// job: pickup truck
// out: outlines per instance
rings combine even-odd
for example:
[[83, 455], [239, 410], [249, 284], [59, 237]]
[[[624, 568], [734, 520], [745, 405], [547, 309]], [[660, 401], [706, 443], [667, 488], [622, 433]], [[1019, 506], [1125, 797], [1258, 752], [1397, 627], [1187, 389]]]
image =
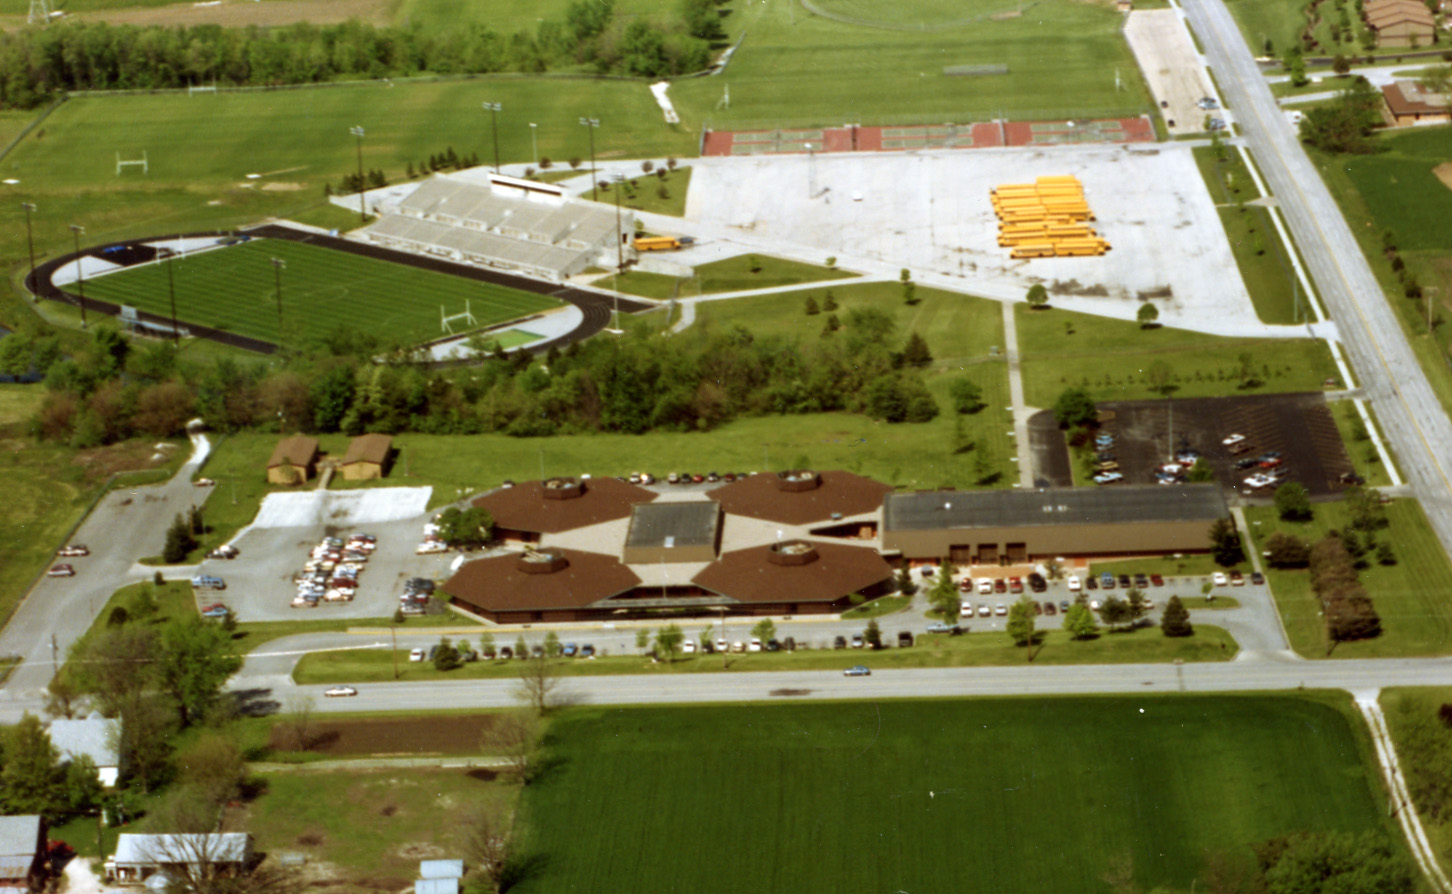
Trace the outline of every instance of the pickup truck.
[[215, 576], [205, 575], [199, 575], [191, 578], [191, 583], [194, 588], [205, 589], [226, 590], [226, 585], [224, 580]]
[[940, 621], [931, 623], [927, 627], [927, 633], [957, 633], [961, 629], [956, 625], [951, 625]]

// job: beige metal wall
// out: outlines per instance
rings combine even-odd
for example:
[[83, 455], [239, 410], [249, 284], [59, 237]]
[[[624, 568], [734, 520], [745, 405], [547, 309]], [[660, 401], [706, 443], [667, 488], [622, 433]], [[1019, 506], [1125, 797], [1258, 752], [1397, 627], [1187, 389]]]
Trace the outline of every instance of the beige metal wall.
[[1002, 528], [883, 531], [884, 551], [898, 550], [909, 560], [934, 559], [948, 556], [954, 548], [968, 547], [975, 556], [995, 557], [1009, 552], [1010, 545], [1022, 544], [1029, 558], [1146, 552], [1200, 552], [1209, 550], [1209, 520], [1186, 522], [1132, 522], [1097, 525], [1069, 525], [1035, 528]]

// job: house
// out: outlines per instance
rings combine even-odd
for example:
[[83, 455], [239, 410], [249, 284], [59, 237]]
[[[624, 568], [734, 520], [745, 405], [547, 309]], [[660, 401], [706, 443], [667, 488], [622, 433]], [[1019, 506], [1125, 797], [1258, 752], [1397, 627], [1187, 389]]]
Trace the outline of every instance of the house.
[[1436, 18], [1420, 0], [1369, 0], [1364, 6], [1365, 23], [1376, 35], [1378, 47], [1404, 47], [1429, 45], [1434, 41]]
[[267, 479], [269, 483], [291, 485], [304, 483], [312, 477], [315, 472], [319, 451], [318, 440], [312, 437], [297, 435], [279, 441], [269, 460], [267, 467]]
[[384, 434], [365, 434], [352, 439], [340, 465], [345, 480], [362, 480], [382, 478], [386, 475], [392, 452], [392, 437]]
[[144, 884], [159, 873], [178, 874], [195, 873], [202, 864], [210, 864], [223, 872], [239, 872], [249, 865], [253, 856], [251, 835], [244, 833], [197, 833], [193, 834], [119, 834], [115, 854], [105, 864], [106, 876], [120, 884]]
[[114, 732], [118, 721], [97, 716], [78, 720], [56, 719], [51, 722], [49, 732], [51, 742], [60, 754], [62, 760], [74, 760], [84, 755], [90, 758], [97, 768], [99, 780], [104, 787], [115, 787], [119, 772], [119, 760], [114, 742]]
[[46, 831], [43, 818], [37, 815], [19, 815], [15, 816], [0, 816], [0, 894], [26, 894], [41, 890], [45, 879]]
[[1381, 88], [1388, 116], [1394, 126], [1408, 126], [1432, 123], [1446, 123], [1452, 120], [1447, 95], [1425, 91], [1413, 80], [1399, 80]]
[[420, 862], [419, 873], [420, 879], [415, 882], [415, 894], [458, 894], [460, 880], [464, 872], [463, 860], [453, 859], [451, 860], [425, 860]]

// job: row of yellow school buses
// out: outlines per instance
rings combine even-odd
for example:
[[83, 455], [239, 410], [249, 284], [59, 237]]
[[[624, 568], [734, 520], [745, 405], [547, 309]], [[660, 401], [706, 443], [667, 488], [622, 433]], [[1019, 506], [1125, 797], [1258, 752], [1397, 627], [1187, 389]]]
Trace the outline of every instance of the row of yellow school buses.
[[1075, 176], [1039, 176], [1033, 184], [1004, 184], [992, 190], [991, 199], [1000, 223], [998, 242], [1000, 246], [1010, 248], [1013, 259], [1052, 257], [1098, 256], [1104, 254], [1112, 247], [1087, 223], [1095, 218], [1086, 201], [1081, 183]]

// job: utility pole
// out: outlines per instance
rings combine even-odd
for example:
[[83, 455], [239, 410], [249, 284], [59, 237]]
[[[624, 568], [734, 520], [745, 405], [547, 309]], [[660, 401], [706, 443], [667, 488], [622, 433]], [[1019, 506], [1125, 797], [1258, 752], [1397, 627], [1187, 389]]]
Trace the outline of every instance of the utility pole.
[[537, 166], [539, 160], [537, 146], [537, 123], [530, 122], [531, 133], [532, 153], [533, 164]]
[[491, 112], [491, 126], [493, 139], [494, 155], [494, 170], [497, 175], [500, 171], [500, 158], [497, 127], [497, 113], [502, 110], [502, 104], [495, 102], [483, 102], [482, 107]]
[[[623, 273], [623, 239], [621, 215], [620, 194], [623, 189], [624, 175], [616, 174], [611, 177], [615, 184], [615, 194], [617, 237], [617, 276]], [[618, 328], [618, 289], [614, 289], [616, 295], [614, 313], [616, 318], [612, 320], [612, 327]]]
[[285, 267], [285, 260], [273, 257], [271, 262], [275, 269], [275, 292], [278, 315], [278, 340], [277, 347], [279, 354], [282, 350], [283, 334], [283, 309], [281, 293], [281, 272]]
[[166, 266], [168, 274], [168, 284], [171, 314], [171, 319], [173, 330], [173, 340], [174, 350], [179, 348], [179, 332], [175, 297], [173, 263], [172, 259], [168, 259]]
[[75, 259], [83, 330], [88, 329], [86, 310], [86, 302], [84, 294], [84, 278], [82, 261], [79, 244], [79, 236], [86, 231], [82, 225], [72, 224], [69, 226], [73, 233], [75, 240]]
[[31, 214], [37, 210], [33, 203], [24, 202], [20, 204], [25, 214], [26, 219], [27, 241], [29, 251], [30, 269], [29, 285], [34, 300], [37, 304], [39, 299], [38, 291], [38, 284], [35, 277], [35, 257], [31, 225]]
[[578, 119], [581, 125], [586, 127], [589, 133], [589, 139], [591, 166], [592, 194], [592, 201], [597, 200], [597, 190], [595, 166], [595, 153], [593, 137], [594, 130], [599, 127], [599, 119], [582, 117]]
[[396, 642], [396, 627], [392, 620], [390, 620], [390, 631], [392, 643], [393, 669], [395, 680], [399, 679], [400, 674], [398, 660], [398, 656]]
[[360, 204], [360, 221], [366, 224], [367, 220], [365, 203], [366, 185], [363, 174], [362, 157], [362, 142], [365, 135], [365, 129], [361, 126], [350, 127], [350, 133], [357, 138], [358, 184]]

